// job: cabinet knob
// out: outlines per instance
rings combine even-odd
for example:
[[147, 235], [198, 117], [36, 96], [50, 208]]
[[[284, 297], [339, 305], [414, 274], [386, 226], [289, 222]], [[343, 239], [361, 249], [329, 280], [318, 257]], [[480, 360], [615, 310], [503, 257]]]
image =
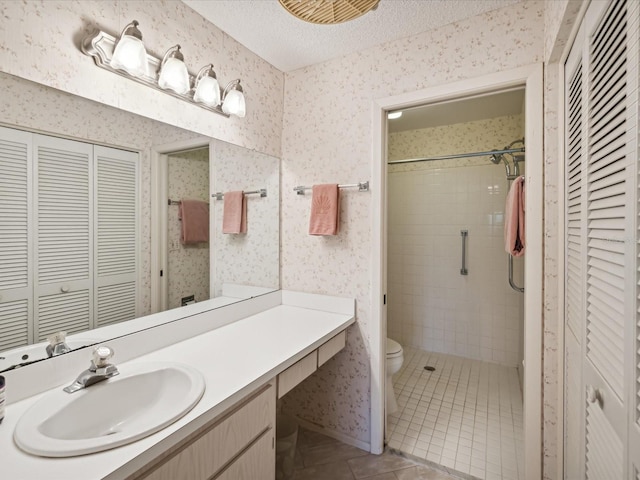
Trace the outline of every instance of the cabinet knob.
[[71, 289], [69, 285], [62, 285], [60, 289], [61, 292], [64, 293], [68, 293], [70, 290]]
[[587, 385], [586, 390], [586, 398], [589, 403], [594, 403], [597, 401], [601, 406], [602, 402], [602, 394], [600, 390], [596, 388], [592, 385]]

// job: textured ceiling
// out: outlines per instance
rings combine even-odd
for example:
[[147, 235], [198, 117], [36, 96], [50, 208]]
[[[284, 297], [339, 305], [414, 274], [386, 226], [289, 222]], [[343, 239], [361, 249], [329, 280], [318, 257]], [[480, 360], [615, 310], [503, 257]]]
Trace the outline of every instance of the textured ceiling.
[[189, 6], [236, 40], [283, 72], [287, 72], [362, 50], [393, 40], [406, 37], [525, 0], [381, 0], [377, 9], [349, 22], [336, 25], [318, 25], [305, 22], [292, 16], [275, 0], [182, 0]]

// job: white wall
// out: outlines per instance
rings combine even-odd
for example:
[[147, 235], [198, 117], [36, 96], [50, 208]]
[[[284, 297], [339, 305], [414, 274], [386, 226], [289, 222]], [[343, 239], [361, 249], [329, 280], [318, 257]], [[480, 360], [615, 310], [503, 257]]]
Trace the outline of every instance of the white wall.
[[466, 78], [470, 78], [537, 62], [543, 60], [543, 2], [527, 1], [414, 36], [409, 37], [338, 59], [286, 74], [285, 109], [283, 126], [282, 223], [282, 287], [290, 289], [355, 297], [357, 301], [357, 324], [349, 330], [347, 348], [291, 393], [284, 404], [286, 409], [308, 420], [360, 441], [369, 442], [369, 400], [369, 344], [371, 301], [371, 248], [371, 196], [354, 190], [345, 191], [342, 200], [342, 222], [340, 235], [332, 239], [307, 236], [309, 198], [296, 196], [291, 190], [295, 185], [333, 182], [352, 183], [370, 179], [371, 170], [372, 144], [372, 108], [373, 100]]
[[[404, 345], [517, 367], [523, 359], [522, 341], [524, 317], [523, 295], [511, 289], [508, 283], [507, 262], [503, 237], [505, 200], [509, 185], [503, 164], [494, 165], [485, 156], [464, 159], [393, 165], [389, 166], [388, 205], [388, 293], [387, 334]], [[522, 114], [453, 125], [389, 134], [389, 159], [416, 158], [502, 148], [523, 136]], [[461, 275], [461, 230], [468, 230], [467, 260], [468, 276]], [[516, 259], [516, 283], [522, 285], [522, 259]]]

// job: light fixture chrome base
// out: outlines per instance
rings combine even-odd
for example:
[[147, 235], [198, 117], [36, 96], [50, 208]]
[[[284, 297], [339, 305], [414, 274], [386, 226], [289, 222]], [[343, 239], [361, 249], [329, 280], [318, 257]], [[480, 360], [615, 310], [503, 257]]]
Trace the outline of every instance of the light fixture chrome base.
[[[153, 76], [147, 75], [138, 77], [128, 74], [126, 71], [115, 69], [110, 65], [116, 42], [115, 37], [101, 30], [97, 30], [84, 39], [81, 45], [81, 51], [87, 55], [93, 57], [95, 64], [99, 67], [155, 89], [169, 95], [187, 102], [191, 104], [223, 116], [229, 118], [230, 115], [223, 112], [220, 106], [212, 107], [201, 103], [195, 102], [190, 94], [179, 94], [170, 90], [163, 89], [159, 87], [155, 76], [161, 64], [161, 60], [152, 56], [147, 53], [148, 72], [153, 72]], [[190, 81], [193, 86], [194, 75], [189, 72]]]

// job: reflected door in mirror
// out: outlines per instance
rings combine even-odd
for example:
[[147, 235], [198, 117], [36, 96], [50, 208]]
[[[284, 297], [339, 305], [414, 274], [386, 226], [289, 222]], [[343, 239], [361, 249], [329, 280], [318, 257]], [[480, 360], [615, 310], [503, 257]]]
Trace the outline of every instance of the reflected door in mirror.
[[3, 334], [0, 340], [0, 351], [45, 340], [47, 336], [61, 330], [74, 333], [136, 317], [137, 245], [138, 154], [111, 148], [5, 128], [0, 128], [0, 169], [3, 173], [0, 183], [0, 329]]

